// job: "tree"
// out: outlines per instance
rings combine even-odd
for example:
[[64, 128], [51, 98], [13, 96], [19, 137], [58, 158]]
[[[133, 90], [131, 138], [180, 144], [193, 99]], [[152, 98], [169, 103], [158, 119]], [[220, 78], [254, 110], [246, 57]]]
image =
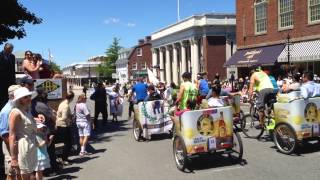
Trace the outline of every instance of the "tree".
[[109, 47], [106, 52], [106, 58], [104, 59], [104, 63], [100, 66], [97, 69], [99, 73], [104, 75], [107, 77], [111, 77], [112, 73], [115, 73], [116, 67], [115, 62], [117, 61], [118, 57], [119, 50], [123, 47], [120, 46], [120, 39], [116, 38], [113, 38], [113, 42], [112, 43]]
[[16, 0], [1, 0], [0, 3], [0, 44], [7, 41], [8, 39], [12, 39], [16, 38], [20, 39], [26, 36], [26, 31], [25, 33], [24, 25], [27, 23], [36, 24], [40, 24], [42, 21], [42, 19], [37, 17], [34, 13], [32, 13], [26, 9], [23, 5]]
[[49, 68], [51, 71], [61, 73], [62, 72], [60, 66], [55, 63], [56, 62], [51, 62]]

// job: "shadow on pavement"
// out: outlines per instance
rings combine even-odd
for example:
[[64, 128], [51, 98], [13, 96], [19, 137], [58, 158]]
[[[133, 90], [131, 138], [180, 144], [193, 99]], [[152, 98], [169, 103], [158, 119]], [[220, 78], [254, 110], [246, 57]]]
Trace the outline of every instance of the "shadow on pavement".
[[66, 175], [69, 174], [74, 173], [79, 171], [83, 168], [77, 167], [67, 167], [69, 168], [65, 168], [60, 171], [58, 176], [50, 178], [47, 179], [50, 180], [54, 180], [69, 179], [75, 179], [78, 177], [74, 176]]
[[238, 165], [244, 166], [248, 164], [246, 160], [244, 159], [240, 160], [242, 161], [235, 160], [231, 158], [226, 155], [220, 155], [216, 154], [218, 155], [203, 155], [196, 158], [191, 159], [189, 162], [189, 167], [190, 173], [194, 173], [194, 171], [205, 170], [215, 168], [222, 168], [236, 166], [240, 166]]
[[159, 141], [167, 139], [172, 139], [172, 135], [167, 133], [163, 134], [160, 134], [154, 135], [153, 134], [150, 141]]
[[81, 164], [86, 162], [90, 160], [96, 159], [97, 158], [101, 156], [96, 156], [90, 155], [92, 156], [88, 155], [90, 156], [81, 157], [73, 159], [73, 162], [77, 164]]

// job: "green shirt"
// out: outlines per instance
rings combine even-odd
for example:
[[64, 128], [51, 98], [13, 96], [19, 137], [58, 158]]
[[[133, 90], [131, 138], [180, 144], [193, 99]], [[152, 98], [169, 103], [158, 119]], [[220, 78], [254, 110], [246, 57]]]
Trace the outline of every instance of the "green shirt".
[[184, 91], [182, 96], [182, 100], [181, 98], [179, 106], [180, 110], [184, 110], [188, 108], [188, 103], [194, 101], [196, 101], [197, 92], [198, 92], [195, 84], [192, 83], [188, 81], [189, 82], [185, 82], [182, 84], [184, 87]]
[[256, 74], [258, 77], [259, 81], [255, 83], [255, 88], [259, 93], [262, 89], [266, 89], [269, 88], [273, 89], [273, 86], [271, 81], [269, 77], [265, 72], [261, 71], [260, 72], [256, 72]]

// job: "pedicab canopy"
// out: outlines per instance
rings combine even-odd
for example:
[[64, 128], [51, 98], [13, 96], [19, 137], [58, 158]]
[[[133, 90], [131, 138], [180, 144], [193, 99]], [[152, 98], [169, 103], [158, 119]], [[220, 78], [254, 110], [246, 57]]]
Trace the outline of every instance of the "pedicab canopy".
[[224, 107], [212, 109], [208, 109], [184, 112], [181, 117], [177, 118], [175, 123], [178, 134], [180, 134], [184, 141], [188, 154], [192, 154], [205, 152], [222, 149], [232, 148], [233, 140], [233, 119], [232, 106], [227, 106], [229, 107]]
[[286, 45], [280, 44], [282, 45], [276, 45], [263, 47], [239, 50], [223, 65], [227, 67], [230, 66], [240, 66], [238, 67], [245, 66], [250, 66], [258, 64], [265, 65], [270, 65], [274, 64], [277, 60], [280, 54], [283, 50], [285, 46]]
[[280, 95], [278, 98], [278, 102], [274, 104], [275, 118], [276, 124], [285, 123], [292, 127], [296, 134], [298, 140], [301, 140], [305, 138], [315, 137], [319, 137], [320, 135], [319, 127], [320, 123], [320, 97], [310, 98], [306, 99], [298, 98], [300, 93], [295, 92], [295, 95]]

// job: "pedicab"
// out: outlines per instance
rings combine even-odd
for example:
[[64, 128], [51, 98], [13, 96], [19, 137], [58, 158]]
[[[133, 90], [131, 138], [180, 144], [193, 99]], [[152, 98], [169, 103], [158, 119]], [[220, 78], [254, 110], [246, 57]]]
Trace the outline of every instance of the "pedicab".
[[300, 92], [294, 92], [287, 94], [282, 94], [278, 95], [278, 101], [274, 105], [274, 118], [275, 124], [273, 136], [274, 142], [279, 151], [285, 154], [290, 154], [294, 152], [298, 145], [305, 141], [314, 140], [320, 140], [320, 133], [319, 129], [320, 119], [320, 97], [309, 98], [307, 99], [300, 98]]
[[169, 106], [162, 100], [158, 100], [154, 101], [150, 101], [142, 102], [134, 106], [134, 110], [133, 131], [134, 140], [139, 141], [143, 139], [147, 139], [149, 140], [151, 139], [151, 135], [169, 133], [167, 134], [171, 134], [172, 132], [173, 123], [169, 115]]
[[233, 122], [233, 109], [230, 105], [225, 107], [180, 112], [176, 111], [174, 120], [175, 130], [173, 144], [173, 154], [176, 165], [179, 170], [184, 171], [192, 161], [190, 160], [203, 154], [210, 154], [217, 153], [228, 154], [229, 157], [235, 160], [242, 160], [243, 150], [241, 137], [237, 131], [234, 131]]

